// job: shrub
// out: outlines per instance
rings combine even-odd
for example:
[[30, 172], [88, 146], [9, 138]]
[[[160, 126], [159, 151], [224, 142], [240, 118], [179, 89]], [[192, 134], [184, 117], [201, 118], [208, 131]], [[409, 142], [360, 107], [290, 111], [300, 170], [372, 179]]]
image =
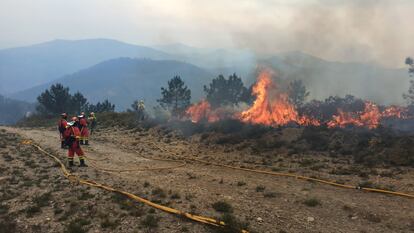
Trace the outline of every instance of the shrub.
[[221, 233], [239, 233], [243, 230], [247, 230], [248, 226], [248, 223], [240, 221], [233, 215], [229, 213], [224, 213], [219, 219], [225, 223], [225, 226], [220, 228], [216, 228], [216, 232]]
[[238, 181], [237, 186], [242, 186], [246, 185], [246, 182], [242, 181]]
[[157, 196], [161, 198], [165, 198], [166, 196], [166, 194], [164, 190], [160, 188], [156, 188], [152, 190], [152, 195], [153, 195]]
[[141, 225], [147, 228], [157, 228], [158, 226], [159, 218], [151, 214], [149, 215], [148, 215], [141, 221]]
[[261, 185], [258, 185], [256, 188], [256, 192], [263, 192], [264, 191], [266, 187]]
[[314, 207], [322, 204], [320, 202], [318, 199], [314, 198], [308, 198], [310, 199], [306, 199], [303, 203], [308, 206], [310, 207]]
[[228, 203], [223, 201], [220, 201], [213, 203], [212, 206], [216, 211], [226, 213], [231, 213], [233, 210], [232, 206]]
[[64, 232], [67, 233], [84, 233], [88, 232], [88, 231], [85, 226], [90, 224], [90, 222], [86, 220], [78, 219], [74, 219], [67, 225], [66, 226]]
[[119, 221], [115, 220], [111, 221], [107, 215], [106, 217], [104, 217], [100, 224], [101, 227], [104, 228], [109, 228], [114, 229], [119, 225]]

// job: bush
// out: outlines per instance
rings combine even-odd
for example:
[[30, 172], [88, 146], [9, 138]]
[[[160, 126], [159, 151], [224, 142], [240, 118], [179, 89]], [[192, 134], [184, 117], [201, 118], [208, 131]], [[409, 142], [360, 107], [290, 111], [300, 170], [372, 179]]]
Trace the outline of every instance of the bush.
[[300, 138], [301, 139], [306, 141], [310, 146], [311, 150], [322, 151], [327, 150], [328, 148], [329, 141], [328, 132], [329, 129], [323, 126], [313, 127], [315, 126], [308, 126], [310, 127], [305, 127]]
[[141, 225], [147, 228], [157, 228], [158, 226], [159, 218], [151, 214], [149, 215], [148, 215], [141, 221]]
[[114, 221], [110, 220], [108, 216], [106, 216], [101, 222], [100, 226], [103, 228], [109, 228], [114, 229], [119, 225], [119, 221], [115, 220]]
[[212, 206], [216, 211], [226, 213], [231, 213], [233, 210], [232, 206], [228, 203], [223, 201], [220, 201], [213, 203]]
[[216, 232], [221, 233], [239, 233], [243, 231], [241, 230], [247, 230], [248, 226], [248, 223], [240, 221], [233, 215], [229, 213], [224, 213], [220, 218], [219, 220], [223, 221], [225, 224], [225, 226], [223, 227], [215, 228]]
[[256, 192], [262, 192], [267, 188], [265, 186], [259, 185], [256, 187]]
[[311, 207], [315, 207], [322, 204], [320, 202], [318, 199], [314, 198], [308, 198], [310, 199], [306, 199], [303, 203], [308, 206]]
[[17, 225], [14, 219], [9, 216], [3, 217], [5, 218], [0, 219], [0, 233], [4, 233], [17, 232]]
[[66, 226], [64, 232], [67, 233], [84, 233], [88, 232], [88, 231], [85, 226], [90, 224], [90, 221], [78, 218], [73, 220], [67, 225]]

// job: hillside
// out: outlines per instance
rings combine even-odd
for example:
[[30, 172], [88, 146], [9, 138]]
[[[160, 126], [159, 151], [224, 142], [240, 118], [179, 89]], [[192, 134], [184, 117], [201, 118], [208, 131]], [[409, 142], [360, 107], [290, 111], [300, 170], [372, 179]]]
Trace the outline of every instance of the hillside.
[[[193, 232], [208, 233], [241, 232], [240, 227], [250, 232], [331, 233], [339, 229], [343, 232], [412, 232], [414, 228], [414, 195], [414, 167], [391, 163], [405, 157], [412, 160], [412, 136], [393, 137], [375, 132], [369, 132], [303, 128], [286, 128], [234, 127], [228, 122], [222, 122], [207, 131], [203, 126], [182, 123], [183, 128], [196, 128], [198, 133], [187, 137], [169, 127], [173, 124], [153, 126], [143, 125], [119, 124], [134, 116], [126, 113], [98, 114], [99, 124], [90, 141], [90, 146], [81, 146], [86, 153], [88, 168], [78, 167], [78, 159], [74, 158], [76, 166], [68, 169], [74, 176], [65, 177], [56, 161], [31, 145], [22, 144], [22, 140], [31, 140], [59, 160], [66, 164], [67, 151], [60, 148], [59, 137], [55, 127], [18, 128], [0, 127], [0, 191], [0, 226], [7, 232], [45, 232]], [[183, 215], [169, 214], [161, 210], [94, 185], [97, 182], [135, 195], [155, 203], [181, 211], [215, 219], [220, 219], [233, 228], [225, 229], [210, 227], [195, 221], [190, 221]], [[367, 191], [366, 188], [391, 190], [408, 195], [402, 196]], [[321, 179], [346, 185], [348, 189], [313, 180], [304, 180], [304, 177]], [[360, 145], [361, 153], [350, 143], [354, 141]], [[78, 177], [91, 182], [77, 184]], [[370, 141], [370, 147], [358, 142]], [[356, 154], [348, 152], [355, 149]], [[367, 158], [362, 161], [355, 158]]]
[[34, 99], [52, 84], [58, 82], [70, 87], [72, 91], [79, 91], [85, 95], [89, 101], [94, 102], [101, 101], [107, 98], [116, 105], [116, 110], [124, 110], [129, 107], [132, 102], [137, 99], [144, 99], [148, 105], [152, 105], [156, 104], [156, 99], [160, 98], [161, 93], [160, 88], [167, 85], [167, 81], [179, 74], [192, 91], [193, 100], [197, 100], [203, 95], [202, 88], [213, 76], [206, 71], [200, 68], [190, 64], [171, 60], [160, 60], [120, 58], [106, 61], [91, 67], [46, 84], [17, 93], [12, 96], [18, 99], [30, 101]]
[[0, 81], [3, 85], [0, 85], [0, 93], [8, 94], [52, 81], [61, 77], [61, 76], [73, 73], [109, 59], [120, 57], [133, 57], [159, 59], [168, 59], [169, 55], [163, 52], [148, 47], [133, 45], [113, 40], [105, 39], [89, 39], [87, 40], [56, 40], [40, 44], [30, 46], [0, 50]]
[[30, 104], [26, 102], [6, 98], [0, 95], [0, 125], [8, 124], [12, 124], [16, 123], [16, 122], [27, 114], [33, 111], [35, 108], [34, 104]]

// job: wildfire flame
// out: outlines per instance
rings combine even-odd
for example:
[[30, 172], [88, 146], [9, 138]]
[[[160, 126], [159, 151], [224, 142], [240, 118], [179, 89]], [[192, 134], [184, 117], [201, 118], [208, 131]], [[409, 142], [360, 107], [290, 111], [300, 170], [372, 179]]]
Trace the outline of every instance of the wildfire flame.
[[289, 102], [287, 93], [272, 93], [272, 91], [277, 90], [276, 85], [272, 81], [270, 71], [264, 71], [260, 73], [257, 82], [253, 88], [252, 94], [256, 96], [253, 106], [241, 113], [239, 118], [241, 121], [256, 124], [262, 124], [272, 126], [285, 125], [292, 122], [295, 122], [301, 125], [319, 125], [319, 121], [304, 116], [300, 116], [293, 105]]
[[343, 128], [349, 125], [353, 125], [362, 127], [363, 126], [370, 128], [370, 129], [378, 127], [381, 118], [381, 114], [377, 106], [371, 102], [366, 102], [364, 111], [355, 113], [351, 112], [345, 112], [338, 108], [338, 115], [333, 115], [332, 117], [333, 119], [327, 123], [327, 126], [331, 128], [335, 127], [339, 127]]
[[207, 120], [209, 122], [214, 122], [220, 120], [219, 116], [211, 109], [211, 106], [209, 102], [205, 100], [203, 100], [191, 106], [186, 110], [186, 114], [190, 119], [191, 121], [195, 123], [199, 122], [203, 120]]
[[382, 112], [382, 116], [385, 117], [392, 117], [401, 118], [405, 118], [404, 114], [407, 110], [408, 109], [396, 106], [391, 106], [387, 108]]
[[339, 127], [343, 128], [349, 125], [353, 125], [362, 127], [366, 127], [370, 129], [376, 128], [379, 126], [381, 119], [391, 117], [402, 118], [403, 116], [404, 109], [399, 107], [393, 106], [387, 108], [381, 112], [378, 107], [378, 106], [371, 102], [365, 102], [365, 107], [364, 111], [355, 113], [349, 112], [344, 112], [340, 109], [338, 109], [338, 115], [334, 115], [332, 120], [327, 123], [328, 127], [332, 128], [333, 127]]
[[[186, 111], [186, 115], [192, 122], [196, 123], [201, 121], [214, 122], [224, 119], [234, 118], [244, 122], [254, 124], [261, 124], [271, 126], [277, 126], [286, 125], [293, 122], [299, 125], [311, 125], [318, 126], [322, 124], [319, 121], [308, 116], [299, 114], [292, 103], [289, 101], [288, 94], [278, 89], [278, 87], [273, 81], [271, 77], [272, 73], [268, 70], [264, 70], [259, 74], [256, 84], [253, 86], [252, 93], [256, 98], [252, 106], [246, 110], [241, 112], [233, 109], [228, 109], [221, 107], [213, 109], [207, 100], [203, 100], [189, 107]], [[385, 118], [405, 118], [407, 109], [402, 107], [394, 106], [387, 107], [381, 112], [378, 106], [372, 102], [366, 101], [364, 111], [354, 112], [346, 112], [338, 108], [338, 114], [332, 116], [332, 119], [325, 124], [330, 128], [337, 127], [343, 128], [350, 125], [372, 129], [377, 128], [380, 124], [381, 120]]]

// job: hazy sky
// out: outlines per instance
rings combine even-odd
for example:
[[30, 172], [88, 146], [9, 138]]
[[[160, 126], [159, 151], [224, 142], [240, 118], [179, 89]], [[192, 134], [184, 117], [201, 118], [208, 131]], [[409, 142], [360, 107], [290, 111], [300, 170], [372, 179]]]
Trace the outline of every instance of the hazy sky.
[[300, 50], [326, 59], [344, 61], [375, 61], [390, 66], [402, 66], [406, 56], [414, 55], [414, 0], [234, 0], [102, 0], [0, 0], [0, 48], [5, 48], [31, 44], [56, 39], [110, 38], [132, 43], [146, 45], [180, 43], [201, 47], [230, 47], [251, 49], [260, 53], [269, 53], [293, 50]]

